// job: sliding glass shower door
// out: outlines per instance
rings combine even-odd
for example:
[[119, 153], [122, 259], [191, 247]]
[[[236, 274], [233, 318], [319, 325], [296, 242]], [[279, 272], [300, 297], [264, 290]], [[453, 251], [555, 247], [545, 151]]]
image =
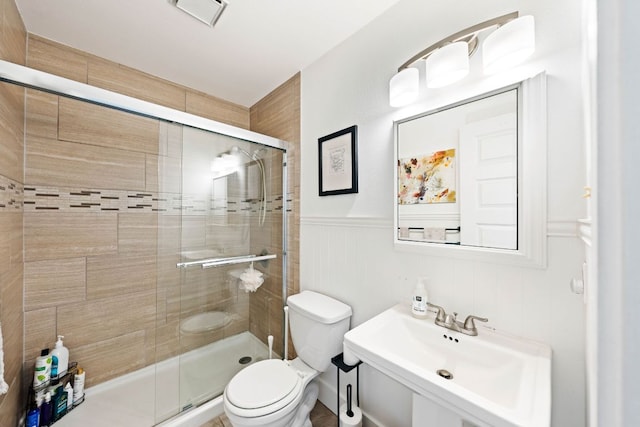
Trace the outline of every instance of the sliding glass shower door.
[[173, 207], [159, 216], [159, 243], [168, 257], [163, 268], [175, 270], [159, 274], [158, 283], [159, 306], [157, 336], [158, 357], [162, 359], [157, 371], [157, 387], [172, 391], [168, 401], [163, 401], [162, 392], [157, 391], [157, 420], [161, 421], [221, 395], [228, 381], [241, 369], [256, 361], [269, 357], [268, 336], [273, 335], [282, 343], [282, 332], [284, 211], [283, 184], [285, 157], [284, 150], [190, 127], [168, 124], [166, 133], [167, 151], [176, 155], [165, 170], [159, 165], [160, 186], [166, 181], [166, 196], [175, 202]]

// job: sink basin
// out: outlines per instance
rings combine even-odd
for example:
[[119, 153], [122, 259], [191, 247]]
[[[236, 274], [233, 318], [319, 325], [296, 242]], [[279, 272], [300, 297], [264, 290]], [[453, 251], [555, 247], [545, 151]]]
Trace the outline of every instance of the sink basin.
[[469, 336], [435, 325], [434, 318], [416, 319], [411, 316], [409, 306], [397, 305], [353, 329], [344, 336], [344, 361], [351, 364], [359, 360], [395, 379], [417, 393], [459, 414], [464, 418], [479, 425], [498, 426], [549, 426], [551, 403], [551, 348], [545, 344], [499, 333], [487, 328], [479, 327], [478, 336]]

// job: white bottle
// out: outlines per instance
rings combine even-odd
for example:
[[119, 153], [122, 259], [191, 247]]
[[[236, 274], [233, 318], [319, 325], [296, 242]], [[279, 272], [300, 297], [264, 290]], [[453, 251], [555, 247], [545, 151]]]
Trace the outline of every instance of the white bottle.
[[84, 401], [84, 392], [85, 372], [82, 368], [78, 368], [78, 373], [74, 376], [73, 393], [73, 406], [77, 406]]
[[50, 380], [52, 360], [51, 356], [49, 353], [49, 349], [43, 349], [40, 356], [36, 358], [35, 364], [34, 375], [33, 388], [39, 388], [49, 384]]
[[62, 339], [64, 336], [58, 334], [58, 339], [55, 344], [55, 346], [51, 353], [51, 357], [55, 356], [58, 361], [57, 376], [61, 377], [66, 373], [68, 369], [69, 355], [69, 351], [63, 344]]
[[424, 278], [419, 278], [412, 296], [412, 303], [411, 312], [414, 317], [423, 319], [427, 317], [427, 292], [424, 283]]
[[65, 393], [66, 391], [67, 397], [67, 412], [71, 410], [73, 407], [73, 389], [71, 385], [71, 382], [67, 382], [67, 383], [64, 388]]

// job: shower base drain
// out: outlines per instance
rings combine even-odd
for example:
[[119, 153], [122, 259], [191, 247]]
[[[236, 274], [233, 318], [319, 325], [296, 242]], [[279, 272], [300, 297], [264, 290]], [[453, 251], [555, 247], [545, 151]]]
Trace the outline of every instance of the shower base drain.
[[252, 361], [252, 357], [248, 356], [243, 356], [245, 357], [241, 357], [238, 361], [238, 363], [243, 365], [248, 364]]

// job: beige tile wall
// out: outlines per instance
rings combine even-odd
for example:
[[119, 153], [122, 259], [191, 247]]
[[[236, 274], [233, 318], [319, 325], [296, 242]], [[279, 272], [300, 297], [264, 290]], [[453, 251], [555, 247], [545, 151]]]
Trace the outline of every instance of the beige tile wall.
[[[158, 155], [159, 127], [157, 120], [132, 115], [118, 110], [106, 109], [100, 106], [66, 98], [59, 98], [58, 109], [58, 136], [59, 140], [128, 151], [133, 151]], [[116, 122], [118, 126], [113, 126]]]
[[[176, 182], [175, 176], [159, 180], [154, 170], [175, 171], [179, 163], [167, 153], [166, 136], [156, 146], [158, 129], [148, 121], [133, 119], [127, 137], [114, 133], [113, 121], [123, 124], [123, 114], [110, 111], [103, 115], [94, 107], [31, 90], [27, 91], [27, 148], [23, 149], [23, 90], [3, 83], [0, 87], [0, 179], [8, 194], [0, 194], [0, 233], [11, 237], [0, 240], [0, 320], [4, 326], [5, 376], [10, 385], [10, 393], [0, 398], [0, 425], [15, 425], [21, 408], [21, 371], [23, 356], [27, 368], [40, 349], [53, 343], [56, 334], [65, 332], [74, 359], [81, 360], [92, 375], [87, 384], [96, 383], [144, 365], [154, 358], [153, 344], [160, 358], [176, 354], [177, 329], [180, 290], [170, 285], [180, 278], [176, 268], [158, 269], [155, 278], [153, 264], [174, 265], [177, 260], [170, 247], [153, 254], [154, 230], [163, 242], [175, 242], [180, 234], [174, 216], [162, 215], [154, 220], [154, 215], [139, 216], [112, 212], [97, 214], [30, 211], [24, 218], [25, 263], [22, 258], [22, 184], [51, 187], [153, 191], [169, 187]], [[13, 0], [0, 0], [0, 58], [188, 112], [299, 143], [299, 74], [250, 109], [182, 87], [33, 35], [29, 35], [29, 56], [25, 55], [27, 34]], [[260, 337], [281, 329], [279, 286], [281, 273], [274, 262], [262, 291], [251, 299], [251, 324]], [[297, 245], [295, 237], [289, 241], [289, 293], [297, 291]], [[280, 231], [275, 227], [269, 236], [261, 236], [256, 247], [278, 244]], [[290, 218], [293, 234], [297, 235], [297, 187], [288, 197], [295, 203]], [[294, 184], [298, 175], [293, 145], [289, 160], [289, 173]], [[228, 333], [241, 330], [250, 322], [245, 318], [229, 327]], [[238, 305], [248, 304], [248, 297], [235, 295]], [[27, 171], [22, 170], [24, 150], [26, 154]], [[25, 334], [23, 338], [23, 285]], [[90, 119], [79, 123], [78, 116]]]
[[[148, 208], [119, 199], [112, 193], [153, 197], [164, 191], [175, 194], [179, 163], [172, 139], [180, 139], [179, 130], [113, 111], [102, 114], [98, 108], [31, 90], [27, 90], [26, 126], [23, 130], [24, 90], [4, 83], [0, 87], [0, 189], [0, 233], [8, 238], [0, 241], [0, 320], [3, 326], [5, 354], [5, 377], [11, 386], [8, 394], [0, 397], [0, 425], [15, 425], [21, 409], [21, 369], [27, 384], [33, 359], [43, 347], [52, 345], [58, 333], [66, 334], [72, 360], [81, 360], [89, 373], [89, 386], [180, 352], [178, 326], [181, 313], [180, 293], [189, 291], [171, 286], [180, 280], [180, 271], [171, 266], [177, 262], [175, 250], [180, 243], [179, 216], [171, 213], [171, 202], [153, 201], [155, 207], [163, 203], [170, 208], [151, 214]], [[250, 109], [157, 78], [27, 33], [13, 0], [0, 0], [0, 58], [114, 91], [291, 141], [289, 164], [292, 192], [285, 196], [293, 202], [293, 210], [288, 213], [293, 237], [298, 234], [298, 166], [296, 146], [299, 142], [299, 74]], [[208, 279], [222, 283], [215, 292], [234, 300], [238, 313], [251, 304], [250, 315], [235, 320], [224, 333], [231, 334], [250, 327], [261, 337], [282, 330], [279, 263], [270, 264], [267, 281], [259, 293], [251, 296], [235, 293], [217, 276]], [[297, 292], [297, 237], [289, 239], [289, 293]], [[26, 216], [22, 211], [22, 188], [25, 183], [34, 198], [60, 198], [39, 210], [32, 203]], [[256, 239], [256, 248], [281, 246], [278, 227]], [[101, 200], [104, 206], [119, 206], [144, 212], [103, 211], [89, 201]], [[191, 297], [198, 300], [203, 294], [196, 281]], [[127, 135], [120, 134], [118, 126], [128, 127]], [[71, 209], [69, 200], [79, 203]], [[216, 309], [213, 297], [208, 305]], [[36, 194], [44, 186], [46, 194]]]
[[[175, 211], [175, 199], [179, 201], [182, 133], [180, 127], [137, 116], [28, 89], [26, 107], [26, 165], [24, 173], [28, 196], [24, 221], [25, 261], [25, 371], [29, 371], [41, 348], [52, 346], [58, 333], [64, 335], [71, 359], [79, 361], [88, 371], [87, 382], [90, 386], [178, 353], [203, 342], [180, 342], [178, 331], [180, 319], [198, 310], [211, 309], [230, 299], [224, 283], [214, 289], [207, 283], [220, 281], [211, 271], [203, 284], [193, 283], [180, 288], [181, 274], [175, 267], [181, 242], [180, 211]], [[34, 68], [156, 103], [246, 128], [249, 123], [249, 109], [180, 86], [30, 34], [27, 64]], [[248, 314], [229, 325], [224, 334], [248, 329]], [[11, 116], [11, 123], [19, 121]]]
[[[146, 192], [147, 154], [158, 158], [160, 134], [159, 124], [148, 119], [106, 109], [103, 117], [95, 107], [29, 90], [27, 101], [25, 180], [27, 184], [26, 209], [24, 216], [25, 274], [25, 370], [27, 379], [40, 349], [53, 346], [57, 334], [63, 335], [72, 361], [77, 361], [88, 371], [87, 387], [154, 362], [155, 356], [157, 225], [157, 214], [149, 203], [154, 195]], [[120, 135], [113, 130], [120, 126], [132, 132]], [[88, 120], [80, 126], [79, 119], [86, 114]]]
[[[278, 138], [288, 142], [288, 153], [287, 165], [289, 181], [287, 199], [289, 206], [287, 213], [288, 226], [289, 230], [287, 238], [288, 255], [287, 288], [288, 295], [299, 293], [299, 191], [300, 173], [299, 169], [300, 121], [300, 84], [301, 74], [297, 74], [277, 88], [250, 108], [251, 124], [251, 130]], [[277, 331], [274, 338], [274, 343], [281, 343], [282, 313], [282, 293], [279, 287], [274, 283], [282, 283], [280, 279], [273, 282], [274, 286], [259, 289], [251, 298], [251, 331], [257, 336], [264, 340], [267, 327], [272, 331]], [[267, 237], [275, 244], [281, 237], [281, 229], [276, 226], [271, 228], [273, 235]], [[294, 356], [293, 344], [289, 343], [290, 357]], [[273, 166], [272, 171], [282, 170]], [[277, 181], [278, 176], [272, 177]], [[278, 351], [282, 352], [281, 346]]]
[[33, 68], [133, 97], [222, 122], [245, 128], [249, 128], [249, 108], [169, 82], [151, 75], [101, 58], [32, 34], [28, 34], [28, 46], [27, 65]]
[[[0, 286], [0, 324], [2, 328], [5, 370], [4, 378], [9, 386], [8, 394], [0, 396], [0, 426], [16, 426], [22, 409], [22, 363], [24, 338], [23, 331], [23, 257], [22, 229], [23, 213], [22, 207], [23, 191], [24, 89], [1, 82], [0, 87]], [[13, 0], [0, 0], [0, 59], [24, 65], [26, 53], [26, 35], [23, 23]]]
[[[279, 344], [282, 331], [281, 264], [273, 261], [265, 271], [267, 280], [259, 292], [250, 296], [239, 291], [224, 269], [213, 269], [181, 281], [183, 272], [175, 268], [181, 243], [196, 247], [220, 231], [216, 224], [201, 218], [185, 218], [186, 229], [181, 233], [181, 218], [171, 201], [179, 192], [181, 131], [179, 127], [34, 91], [27, 90], [26, 160], [25, 181], [28, 194], [25, 217], [25, 370], [29, 369], [41, 348], [52, 345], [57, 334], [63, 334], [73, 360], [78, 360], [88, 370], [87, 386], [95, 384], [216, 339], [250, 329], [265, 341], [270, 332]], [[251, 109], [215, 98], [29, 34], [28, 66], [188, 112], [292, 141], [299, 142], [299, 74]], [[229, 310], [234, 320], [215, 336], [181, 340], [178, 331], [181, 318], [203, 310]], [[257, 226], [256, 215], [252, 215], [252, 250], [280, 250], [282, 245], [280, 212], [270, 212], [266, 224], [276, 224], [270, 230]], [[295, 191], [285, 196], [293, 202], [294, 210], [288, 213], [290, 224], [297, 230]], [[296, 266], [289, 267], [289, 293], [297, 292]], [[290, 259], [297, 265], [297, 239], [290, 239]], [[277, 187], [274, 191], [280, 192], [280, 176], [271, 175], [268, 181]], [[291, 168], [299, 163], [289, 158], [291, 182], [297, 182]], [[270, 159], [274, 170], [280, 170], [281, 159]]]

